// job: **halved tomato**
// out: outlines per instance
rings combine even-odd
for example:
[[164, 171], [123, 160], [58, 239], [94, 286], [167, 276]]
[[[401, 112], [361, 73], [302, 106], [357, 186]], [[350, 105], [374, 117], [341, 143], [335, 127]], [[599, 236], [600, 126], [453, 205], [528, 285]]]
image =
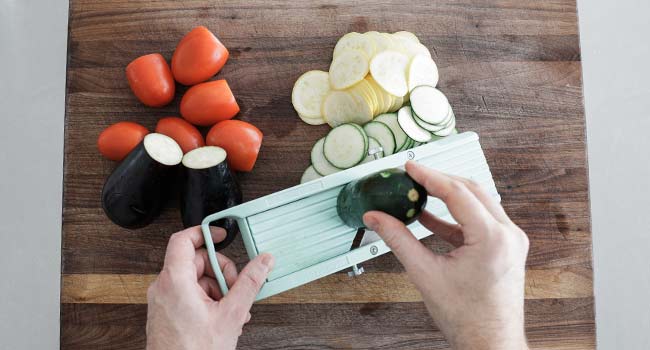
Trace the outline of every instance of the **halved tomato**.
[[193, 124], [201, 126], [211, 126], [221, 121], [233, 118], [240, 110], [233, 94], [225, 80], [216, 80], [198, 84], [190, 88], [181, 99], [180, 110], [182, 117]]
[[166, 117], [159, 120], [156, 126], [155, 131], [156, 133], [160, 133], [168, 136], [175, 140], [179, 145], [184, 153], [186, 153], [194, 149], [205, 146], [203, 137], [197, 128], [182, 118], [176, 117]]
[[200, 26], [195, 28], [183, 37], [176, 48], [172, 57], [172, 70], [175, 80], [184, 85], [193, 85], [208, 80], [218, 72], [225, 64], [229, 56], [229, 52], [221, 42], [205, 26]]
[[156, 53], [139, 57], [131, 62], [126, 69], [126, 74], [129, 85], [131, 89], [138, 99], [144, 104], [151, 107], [161, 107], [166, 105], [173, 100], [175, 91], [175, 83], [169, 66], [162, 55]]
[[249, 123], [238, 120], [225, 120], [213, 126], [207, 135], [206, 140], [206, 144], [212, 146], [218, 146], [226, 150], [228, 164], [234, 170], [248, 172], [252, 170], [257, 159], [262, 142], [263, 136], [262, 132], [256, 127]]

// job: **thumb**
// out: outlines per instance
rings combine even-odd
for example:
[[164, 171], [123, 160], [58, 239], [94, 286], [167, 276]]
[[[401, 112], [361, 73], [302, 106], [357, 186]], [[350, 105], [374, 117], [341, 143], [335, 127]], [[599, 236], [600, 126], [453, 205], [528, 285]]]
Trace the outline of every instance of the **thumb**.
[[231, 289], [221, 301], [220, 303], [226, 307], [236, 319], [235, 321], [239, 323], [244, 324], [248, 316], [249, 311], [268, 275], [273, 266], [274, 262], [273, 256], [267, 253], [263, 253], [248, 263], [238, 276]]
[[408, 272], [417, 272], [428, 267], [422, 265], [427, 263], [425, 257], [431, 256], [435, 259], [435, 255], [420, 242], [402, 222], [387, 214], [379, 211], [371, 211], [364, 214], [363, 219], [366, 226], [377, 233], [384, 241], [403, 265]]

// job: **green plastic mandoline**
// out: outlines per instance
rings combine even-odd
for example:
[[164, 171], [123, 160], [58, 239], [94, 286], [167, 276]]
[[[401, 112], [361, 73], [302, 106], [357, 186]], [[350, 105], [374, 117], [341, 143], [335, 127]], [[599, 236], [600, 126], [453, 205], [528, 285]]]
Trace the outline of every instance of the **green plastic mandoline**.
[[[201, 223], [210, 261], [223, 295], [227, 294], [228, 288], [216, 258], [216, 254], [209, 230], [210, 223], [223, 218], [232, 218], [237, 221], [248, 256], [252, 259], [263, 252], [271, 253], [275, 258], [275, 265], [258, 295], [257, 301], [351, 267], [353, 276], [364, 271], [357, 265], [390, 251], [383, 241], [372, 232], [367, 232], [358, 248], [351, 249], [357, 230], [344, 225], [337, 215], [336, 206], [337, 196], [341, 188], [349, 182], [378, 171], [390, 168], [402, 168], [407, 160], [412, 160], [431, 168], [447, 173], [471, 179], [482, 185], [494, 198], [500, 200], [476, 132], [465, 132], [370, 162], [318, 179], [265, 196], [208, 216]], [[443, 202], [436, 198], [429, 197], [426, 209], [441, 218], [454, 222]], [[416, 221], [408, 226], [419, 240], [433, 234]]]

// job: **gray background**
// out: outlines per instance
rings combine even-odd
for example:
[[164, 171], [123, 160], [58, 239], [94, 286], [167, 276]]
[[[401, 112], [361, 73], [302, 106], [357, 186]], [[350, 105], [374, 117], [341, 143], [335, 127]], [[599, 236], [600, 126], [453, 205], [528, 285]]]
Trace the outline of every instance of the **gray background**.
[[[65, 75], [68, 0], [0, 0], [0, 104], [3, 114], [0, 130], [0, 271], [0, 349], [56, 349], [59, 343], [60, 240]], [[650, 32], [650, 2], [630, 0], [579, 0], [579, 13], [585, 89], [594, 251], [597, 333], [599, 349], [650, 349], [650, 251], [650, 138], [646, 136], [650, 128], [650, 45], [648, 39]]]
[[0, 0], [0, 106], [2, 110], [0, 129], [0, 226], [0, 343], [0, 349], [53, 349], [59, 346], [60, 243], [61, 231], [63, 146], [68, 0]]

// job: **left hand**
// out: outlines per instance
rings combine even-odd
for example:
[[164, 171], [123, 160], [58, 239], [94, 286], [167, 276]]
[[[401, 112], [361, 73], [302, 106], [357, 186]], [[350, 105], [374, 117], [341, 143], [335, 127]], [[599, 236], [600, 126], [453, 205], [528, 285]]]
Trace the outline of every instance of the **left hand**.
[[[169, 240], [163, 268], [156, 280], [151, 284], [148, 290], [147, 342], [146, 346], [147, 350], [170, 349], [192, 350], [197, 349], [235, 349], [244, 324], [250, 320], [250, 309], [274, 262], [273, 257], [269, 254], [262, 254], [251, 260], [239, 275], [234, 262], [222, 255], [217, 253], [218, 261], [230, 290], [226, 296], [222, 296], [209, 261], [206, 248], [202, 248], [204, 241], [200, 226], [196, 226], [173, 234]], [[225, 239], [226, 233], [223, 229], [212, 227], [211, 232], [214, 243]]]

